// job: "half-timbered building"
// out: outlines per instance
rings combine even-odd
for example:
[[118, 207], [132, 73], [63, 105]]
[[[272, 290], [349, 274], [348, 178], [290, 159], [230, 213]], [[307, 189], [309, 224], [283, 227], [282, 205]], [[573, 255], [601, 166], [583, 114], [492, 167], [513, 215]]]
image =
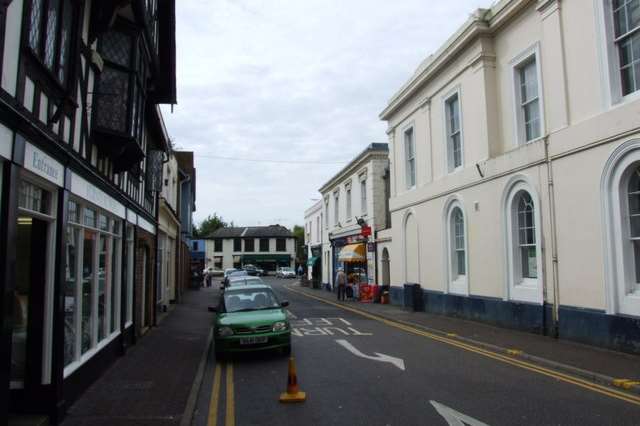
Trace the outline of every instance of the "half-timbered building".
[[155, 284], [157, 248], [158, 193], [162, 186], [162, 163], [170, 146], [159, 105], [176, 103], [175, 66], [175, 0], [0, 0], [0, 352], [0, 419], [11, 413], [33, 413], [46, 415], [55, 423], [62, 418], [67, 407], [155, 321], [156, 308]]

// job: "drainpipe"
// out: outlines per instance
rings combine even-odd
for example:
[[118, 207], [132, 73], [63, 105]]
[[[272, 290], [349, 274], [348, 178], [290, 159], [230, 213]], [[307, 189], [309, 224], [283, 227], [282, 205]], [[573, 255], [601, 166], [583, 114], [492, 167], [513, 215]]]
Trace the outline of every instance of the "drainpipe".
[[551, 160], [549, 154], [549, 141], [548, 134], [544, 137], [545, 151], [545, 159], [547, 171], [549, 207], [550, 213], [551, 242], [552, 264], [552, 276], [551, 276], [553, 287], [553, 313], [552, 318], [553, 322], [552, 335], [558, 338], [559, 316], [559, 275], [558, 262], [557, 239], [556, 216], [553, 173]]

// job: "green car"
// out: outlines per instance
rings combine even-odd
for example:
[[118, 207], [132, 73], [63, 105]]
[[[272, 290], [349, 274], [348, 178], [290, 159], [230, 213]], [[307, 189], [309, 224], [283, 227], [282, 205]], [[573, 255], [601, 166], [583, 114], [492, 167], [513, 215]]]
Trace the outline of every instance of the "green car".
[[221, 296], [216, 312], [214, 327], [214, 347], [216, 358], [220, 359], [230, 353], [244, 352], [273, 349], [281, 349], [287, 356], [291, 351], [291, 334], [289, 321], [283, 308], [290, 304], [286, 301], [280, 302], [270, 286], [262, 284], [227, 288]]

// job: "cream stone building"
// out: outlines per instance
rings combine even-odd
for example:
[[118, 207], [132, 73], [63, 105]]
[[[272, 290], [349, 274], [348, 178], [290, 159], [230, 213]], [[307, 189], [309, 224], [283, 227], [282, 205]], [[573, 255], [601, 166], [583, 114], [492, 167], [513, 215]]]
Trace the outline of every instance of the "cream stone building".
[[[381, 258], [377, 253], [379, 248], [383, 250], [389, 242], [390, 235], [386, 236], [380, 248], [377, 243], [378, 235], [388, 227], [386, 185], [388, 174], [388, 145], [383, 143], [372, 143], [320, 188], [322, 207], [320, 214], [323, 219], [322, 252], [322, 284], [333, 286], [337, 268], [344, 268], [346, 273], [359, 275], [360, 281], [370, 284], [381, 284]], [[371, 228], [371, 235], [363, 238], [358, 218]], [[352, 261], [344, 262], [345, 256], [350, 256]], [[360, 261], [354, 262], [356, 256]]]
[[323, 242], [326, 237], [323, 225], [323, 201], [319, 200], [306, 210], [304, 215], [305, 227], [305, 244], [307, 251], [307, 278], [313, 282], [317, 286], [323, 282], [322, 271], [322, 248]]
[[391, 99], [379, 118], [388, 122], [392, 222], [391, 263], [392, 299], [399, 304], [403, 283], [420, 283], [427, 311], [463, 317], [536, 332], [558, 333], [560, 337], [632, 352], [640, 352], [640, 94], [640, 20], [636, 2], [619, 0], [501, 0], [489, 9], [480, 9], [432, 55], [428, 57]]
[[162, 189], [159, 199], [158, 242], [158, 279], [156, 283], [158, 287], [156, 294], [158, 303], [163, 310], [171, 303], [176, 301], [176, 290], [177, 272], [179, 259], [178, 252], [178, 244], [180, 237], [180, 219], [178, 215], [178, 184], [179, 180], [178, 163], [172, 152], [163, 167], [163, 178]]

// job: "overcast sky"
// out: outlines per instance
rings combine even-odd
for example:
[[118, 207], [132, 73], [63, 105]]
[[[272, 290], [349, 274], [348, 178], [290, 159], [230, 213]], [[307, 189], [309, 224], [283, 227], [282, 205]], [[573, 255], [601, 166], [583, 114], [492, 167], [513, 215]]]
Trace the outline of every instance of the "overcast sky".
[[[304, 223], [304, 210], [320, 197], [317, 189], [371, 142], [387, 142], [386, 125], [377, 118], [390, 98], [413, 73], [421, 61], [434, 51], [479, 7], [489, 7], [491, 0], [180, 0], [177, 5], [178, 104], [171, 115], [169, 108], [164, 109], [169, 133], [178, 149], [195, 151], [197, 175], [196, 223], [215, 212], [238, 225], [265, 225], [278, 223], [289, 227]], [[237, 161], [215, 157], [263, 161]]]

